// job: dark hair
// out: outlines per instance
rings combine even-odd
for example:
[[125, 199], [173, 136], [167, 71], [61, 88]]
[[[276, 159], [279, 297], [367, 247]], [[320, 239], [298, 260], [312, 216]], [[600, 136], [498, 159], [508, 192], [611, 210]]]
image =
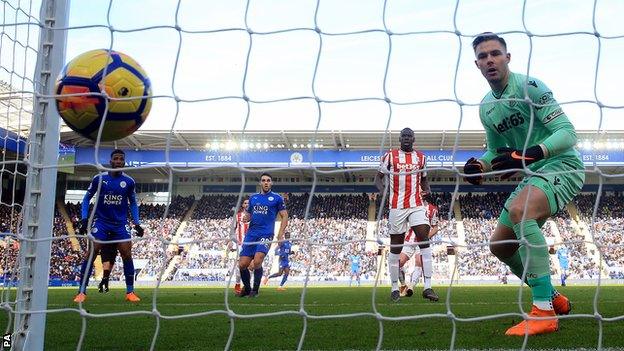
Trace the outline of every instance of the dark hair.
[[411, 128], [407, 127], [405, 128], [403, 128], [400, 133], [401, 134], [405, 133], [403, 132], [408, 132], [408, 131], [412, 133], [413, 135], [413, 130]]
[[507, 50], [507, 47], [506, 42], [503, 38], [498, 36], [497, 34], [490, 32], [484, 32], [475, 37], [475, 38], [472, 43], [473, 49], [476, 53], [476, 47], [480, 44], [486, 41], [492, 40], [496, 40], [497, 41], [502, 45], [505, 50]]
[[268, 173], [265, 172], [261, 174], [260, 178], [264, 177], [262, 176], [266, 176], [269, 177], [272, 181], [272, 176]]
[[124, 155], [125, 158], [125, 152], [123, 150], [119, 149], [116, 149], [112, 151], [110, 155], [111, 159], [113, 158], [113, 155], [118, 154]]

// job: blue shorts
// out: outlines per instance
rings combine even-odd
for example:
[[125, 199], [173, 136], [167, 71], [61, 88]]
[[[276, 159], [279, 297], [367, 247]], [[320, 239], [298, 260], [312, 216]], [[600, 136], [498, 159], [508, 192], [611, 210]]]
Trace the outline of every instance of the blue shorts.
[[560, 264], [560, 268], [563, 270], [568, 270], [569, 268], [569, 264]]
[[[266, 255], [269, 251], [270, 246], [273, 238], [273, 233], [260, 235], [252, 232], [247, 232], [243, 241], [241, 252], [240, 251], [240, 256], [254, 257], [256, 253], [262, 252]], [[262, 243], [251, 244], [247, 244], [253, 242], [260, 242]]]
[[290, 266], [289, 262], [288, 260], [282, 261], [284, 260], [280, 260], [279, 265], [279, 267], [280, 269], [285, 268], [289, 268]]
[[109, 223], [96, 219], [93, 224], [91, 228], [91, 234], [98, 240], [104, 241], [121, 240], [127, 240], [131, 239], [130, 229], [129, 225], [125, 224], [115, 224]]
[[360, 272], [360, 271], [359, 267], [355, 268], [352, 267], [351, 272], [353, 274], [359, 274]]

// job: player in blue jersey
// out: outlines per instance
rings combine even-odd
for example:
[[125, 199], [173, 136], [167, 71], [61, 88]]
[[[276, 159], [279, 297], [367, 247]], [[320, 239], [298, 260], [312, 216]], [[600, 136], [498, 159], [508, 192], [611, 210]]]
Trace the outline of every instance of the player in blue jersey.
[[282, 276], [282, 279], [278, 288], [277, 289], [278, 291], [282, 291], [286, 290], [284, 286], [288, 278], [290, 271], [290, 266], [289, 257], [292, 253], [292, 244], [289, 239], [290, 239], [290, 233], [285, 233], [285, 241], [280, 242], [278, 246], [275, 250], [275, 255], [279, 256], [279, 268], [278, 272], [265, 277], [263, 283], [266, 285], [269, 279], [277, 277]]
[[351, 267], [351, 273], [349, 285], [350, 287], [352, 284], [353, 278], [355, 277], [358, 286], [362, 285], [361, 284], [360, 279], [361, 274], [360, 263], [361, 259], [359, 255], [355, 254], [349, 256], [350, 263]]
[[[249, 200], [249, 206], [245, 214], [245, 218], [249, 221], [249, 228], [243, 242], [239, 260], [239, 266], [241, 278], [244, 286], [242, 291], [238, 296], [242, 297], [246, 296], [253, 297], [257, 296], [263, 273], [262, 263], [269, 249], [274, 236], [276, 218], [279, 216], [281, 220], [280, 226], [277, 235], [277, 240], [281, 242], [284, 238], [286, 228], [288, 224], [288, 215], [283, 198], [278, 194], [272, 191], [272, 176], [267, 173], [263, 173], [260, 178], [260, 183], [261, 191], [251, 196]], [[254, 282], [252, 287], [250, 281], [250, 273], [248, 268], [253, 263], [254, 271]]]
[[566, 282], [568, 274], [569, 265], [569, 261], [568, 250], [566, 246], [562, 245], [556, 251], [559, 262], [561, 273], [560, 277], [562, 286], [566, 286]]
[[[115, 244], [122, 258], [126, 283], [126, 301], [139, 302], [140, 298], [134, 293], [134, 266], [131, 251], [132, 246], [130, 230], [127, 219], [128, 210], [130, 210], [137, 236], [143, 236], [144, 230], [140, 225], [138, 205], [136, 200], [135, 181], [120, 171], [111, 171], [95, 175], [83, 199], [82, 206], [82, 216], [80, 233], [84, 236], [87, 232], [90, 200], [97, 194], [98, 196], [95, 208], [95, 213], [90, 230], [92, 237], [101, 242], [90, 242], [95, 253], [89, 262], [90, 250], [85, 251], [85, 257], [81, 269], [81, 284], [78, 293], [73, 301], [79, 303], [86, 301], [86, 290], [93, 266], [93, 262], [97, 253], [101, 252], [104, 245], [101, 241], [126, 240]], [[110, 165], [112, 169], [125, 167], [125, 154], [122, 150], [116, 149], [111, 154]]]

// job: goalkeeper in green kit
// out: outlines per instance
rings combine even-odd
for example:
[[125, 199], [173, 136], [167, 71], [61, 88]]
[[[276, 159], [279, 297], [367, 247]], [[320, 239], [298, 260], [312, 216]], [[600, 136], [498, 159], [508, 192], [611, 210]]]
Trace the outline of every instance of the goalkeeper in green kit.
[[[490, 239], [490, 250], [499, 259], [508, 265], [513, 273], [525, 281], [532, 291], [533, 306], [529, 316], [542, 318], [525, 320], [507, 330], [505, 335], [534, 335], [558, 331], [557, 314], [568, 314], [571, 309], [569, 300], [555, 290], [551, 284], [548, 249], [541, 228], [548, 218], [564, 208], [567, 203], [580, 192], [584, 182], [584, 167], [578, 152], [573, 148], [577, 142], [574, 127], [554, 98], [549, 88], [537, 79], [508, 71], [511, 55], [507, 52], [506, 41], [492, 32], [478, 35], [472, 43], [476, 58], [475, 63], [492, 89], [483, 99], [479, 111], [481, 122], [486, 132], [487, 150], [479, 159], [470, 158], [463, 168], [467, 181], [478, 186], [483, 180], [482, 172], [502, 170], [501, 178], [506, 179], [525, 168], [535, 173], [527, 174], [507, 200], [502, 211], [496, 228]], [[524, 240], [530, 245], [514, 243], [498, 243], [504, 240]]]

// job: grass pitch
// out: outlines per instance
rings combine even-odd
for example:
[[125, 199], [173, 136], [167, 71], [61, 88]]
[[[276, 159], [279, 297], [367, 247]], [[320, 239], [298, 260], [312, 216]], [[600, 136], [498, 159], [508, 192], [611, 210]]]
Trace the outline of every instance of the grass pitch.
[[[393, 304], [389, 299], [389, 287], [378, 288], [374, 303], [377, 312], [386, 317], [415, 317], [427, 314], [436, 314], [432, 318], [409, 320], [378, 320], [373, 314], [373, 288], [315, 287], [307, 289], [304, 300], [305, 311], [309, 315], [303, 349], [375, 349], [380, 333], [380, 324], [383, 328], [382, 349], [450, 349], [454, 325], [456, 329], [454, 348], [459, 349], [520, 349], [524, 339], [503, 336], [505, 329], [521, 320], [519, 316], [505, 316], [482, 320], [463, 320], [454, 322], [448, 317], [446, 301], [448, 291], [446, 287], [434, 287], [441, 297], [441, 302], [433, 303], [420, 298], [419, 288], [414, 296]], [[143, 301], [137, 305], [124, 302], [124, 290], [114, 288], [107, 294], [100, 294], [91, 287], [84, 308], [95, 317], [86, 317], [87, 327], [82, 350], [148, 350], [159, 323], [159, 330], [156, 342], [156, 350], [221, 350], [225, 348], [231, 328], [231, 320], [227, 315], [223, 288], [160, 288], [157, 297], [157, 309], [162, 317], [158, 323], [152, 302], [154, 289], [137, 289]], [[234, 318], [234, 338], [230, 348], [236, 350], [289, 350], [297, 348], [304, 326], [304, 317], [299, 313], [302, 289], [293, 287], [281, 293], [271, 287], [263, 287], [256, 299], [238, 298], [229, 292], [229, 308], [242, 318]], [[574, 286], [559, 289], [573, 301], [573, 314], [560, 321], [560, 331], [554, 334], [530, 337], [527, 347], [531, 349], [551, 349], [594, 348], [598, 346], [600, 322], [594, 317], [593, 301], [596, 287]], [[506, 286], [483, 286], [475, 287], [459, 286], [452, 289], [450, 300], [451, 312], [455, 317], [463, 319], [518, 312], [518, 287]], [[45, 350], [75, 350], [81, 333], [82, 317], [77, 310], [48, 314]], [[603, 286], [600, 291], [597, 307], [600, 314], [605, 318], [624, 316], [623, 287]], [[624, 348], [624, 319], [602, 323], [602, 347], [615, 349]], [[49, 309], [77, 308], [72, 299], [76, 289], [49, 289]], [[529, 289], [523, 288], [523, 306], [529, 311]], [[348, 318], [319, 318], [341, 314], [359, 314]], [[276, 313], [280, 315], [249, 318], [253, 314]], [[0, 315], [0, 327], [6, 327], [7, 315]], [[111, 313], [127, 313], [124, 315], [101, 315]]]

